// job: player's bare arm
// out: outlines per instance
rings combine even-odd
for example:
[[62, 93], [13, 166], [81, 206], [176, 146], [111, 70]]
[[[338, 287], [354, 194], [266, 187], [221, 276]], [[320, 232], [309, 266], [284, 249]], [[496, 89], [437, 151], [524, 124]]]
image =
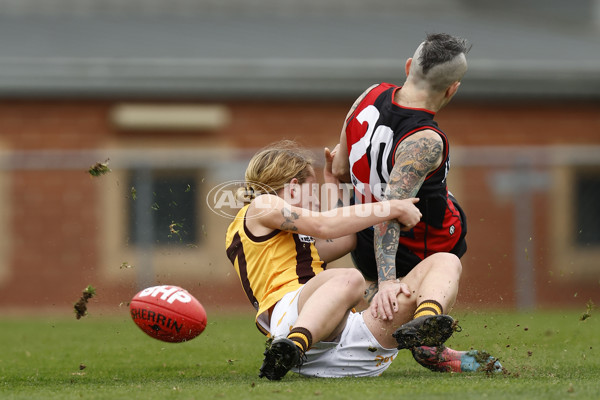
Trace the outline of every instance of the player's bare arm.
[[[394, 166], [391, 171], [385, 195], [387, 199], [400, 199], [415, 196], [428, 174], [438, 168], [442, 159], [443, 142], [437, 133], [427, 130], [415, 134], [402, 141], [398, 147]], [[396, 298], [401, 289], [400, 285], [396, 280], [396, 269], [395, 260], [401, 228], [400, 223], [396, 220], [390, 220], [375, 226], [375, 251], [378, 273], [379, 292], [375, 294], [371, 307], [372, 316], [385, 319], [393, 317], [393, 312], [397, 310]]]
[[[373, 317], [380, 318], [384, 320], [393, 319], [393, 314], [398, 311], [397, 297], [402, 288], [396, 278], [395, 256], [397, 251], [400, 232], [400, 224], [394, 220], [390, 220], [374, 226], [374, 242], [378, 276], [378, 291], [373, 296], [370, 309]], [[370, 293], [365, 293], [365, 295], [370, 295]]]
[[400, 199], [414, 197], [420, 188], [427, 175], [439, 167], [441, 163], [443, 154], [443, 143], [438, 134], [430, 130], [426, 130], [418, 133], [404, 140], [400, 143], [396, 152], [395, 164], [390, 174], [387, 190], [386, 198], [391, 199]]
[[[327, 202], [321, 202], [322, 207], [326, 207], [325, 211], [331, 210], [349, 205], [350, 194], [345, 195], [344, 191], [344, 187], [333, 173], [332, 168], [333, 159], [339, 150], [340, 146], [338, 143], [333, 150], [324, 149], [325, 165], [323, 171], [323, 176], [327, 191]], [[315, 238], [315, 245], [319, 253], [321, 259], [326, 262], [331, 262], [343, 256], [352, 250], [356, 244], [356, 233], [351, 234], [335, 239], [325, 239]], [[348, 204], [343, 204], [345, 199]]]
[[376, 248], [375, 249], [378, 268], [378, 279], [379, 283], [390, 280], [396, 279], [395, 264], [395, 256], [397, 249], [397, 245], [400, 234], [400, 224], [396, 221], [387, 221], [383, 223], [375, 226], [375, 244]]
[[[322, 260], [329, 263], [342, 257], [351, 251], [356, 246], [356, 235], [354, 232], [348, 235], [333, 239], [327, 239], [315, 238], [315, 245]], [[334, 208], [339, 208], [344, 207], [341, 197], [336, 203]]]
[[299, 214], [291, 210], [291, 207], [285, 206], [281, 209], [281, 215], [283, 216], [284, 220], [278, 229], [293, 232], [297, 232], [298, 230], [294, 222], [299, 218]]
[[397, 218], [410, 226], [414, 226], [421, 219], [421, 214], [415, 204], [419, 199], [412, 199], [396, 200], [345, 207], [325, 212], [318, 212], [293, 206], [277, 195], [264, 194], [253, 200], [246, 215], [247, 227], [253, 234], [258, 236], [268, 234], [274, 230], [283, 230], [294, 233], [299, 233], [323, 239], [333, 239], [348, 235], [391, 218]]

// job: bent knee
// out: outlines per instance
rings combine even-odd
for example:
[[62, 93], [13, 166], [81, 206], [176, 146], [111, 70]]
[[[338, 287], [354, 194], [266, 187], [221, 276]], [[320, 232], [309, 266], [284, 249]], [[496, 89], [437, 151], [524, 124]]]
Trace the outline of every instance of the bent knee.
[[455, 254], [449, 253], [437, 253], [429, 257], [433, 257], [435, 260], [435, 264], [443, 266], [446, 273], [455, 275], [458, 278], [460, 278], [462, 271], [462, 264], [459, 258]]
[[449, 253], [448, 254], [448, 260], [446, 261], [449, 269], [454, 272], [455, 276], [456, 275], [459, 279], [462, 273], [462, 264], [460, 260], [456, 255]]
[[346, 294], [354, 299], [362, 299], [363, 294], [365, 285], [365, 281], [363, 276], [358, 270], [351, 268], [341, 268], [337, 274], [335, 279], [336, 283], [336, 287], [340, 290], [345, 291]]
[[344, 272], [343, 279], [347, 281], [347, 285], [353, 288], [357, 288], [361, 290], [365, 287], [365, 280], [363, 276], [359, 270], [352, 268], [346, 268]]

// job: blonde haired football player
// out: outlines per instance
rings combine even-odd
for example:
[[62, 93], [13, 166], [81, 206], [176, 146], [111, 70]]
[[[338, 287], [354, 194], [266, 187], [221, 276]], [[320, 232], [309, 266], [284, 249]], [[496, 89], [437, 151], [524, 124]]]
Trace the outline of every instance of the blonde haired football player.
[[[354, 244], [354, 232], [390, 219], [396, 219], [407, 228], [414, 226], [422, 216], [414, 205], [419, 199], [394, 200], [339, 208], [326, 212], [319, 212], [319, 200], [315, 194], [316, 178], [310, 157], [292, 142], [283, 142], [259, 151], [250, 161], [246, 174], [247, 186], [244, 191], [249, 204], [241, 209], [228, 229], [226, 239], [227, 256], [235, 267], [246, 295], [257, 310], [256, 323], [259, 330], [274, 339], [266, 351], [260, 375], [272, 380], [281, 379], [291, 368], [304, 375], [330, 377], [379, 375], [388, 367], [400, 348], [411, 348], [418, 345], [436, 346], [448, 339], [452, 333], [453, 319], [444, 313], [452, 307], [456, 297], [461, 270], [460, 260], [450, 253], [439, 253], [426, 259], [401, 281], [402, 288], [393, 307], [393, 318], [377, 318], [369, 313], [355, 313], [351, 310], [361, 301], [366, 282], [359, 271], [353, 268], [337, 268], [326, 270], [326, 263], [348, 252]], [[325, 148], [326, 164], [324, 174], [326, 183], [338, 183], [331, 173], [332, 154]], [[413, 320], [416, 311], [422, 317]]]

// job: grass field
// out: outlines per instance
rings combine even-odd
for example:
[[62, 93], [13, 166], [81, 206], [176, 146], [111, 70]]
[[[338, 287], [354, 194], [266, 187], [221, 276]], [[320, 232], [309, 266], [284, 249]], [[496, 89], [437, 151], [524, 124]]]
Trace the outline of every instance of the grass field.
[[488, 376], [484, 373], [456, 374], [436, 374], [417, 365], [407, 351], [401, 352], [390, 368], [379, 378], [307, 379], [290, 373], [279, 383], [256, 378], [262, 360], [263, 338], [253, 325], [252, 313], [217, 316], [209, 311], [209, 325], [201, 336], [187, 343], [168, 344], [149, 338], [136, 327], [124, 311], [122, 316], [95, 315], [92, 308], [91, 314], [80, 320], [64, 317], [16, 318], [0, 317], [0, 399], [307, 399], [398, 399], [403, 398], [434, 399], [600, 399], [600, 315], [595, 314], [583, 321], [579, 320], [585, 310], [526, 313], [455, 312], [463, 330], [452, 337], [448, 343], [453, 348], [483, 348], [499, 358], [507, 370], [506, 374]]

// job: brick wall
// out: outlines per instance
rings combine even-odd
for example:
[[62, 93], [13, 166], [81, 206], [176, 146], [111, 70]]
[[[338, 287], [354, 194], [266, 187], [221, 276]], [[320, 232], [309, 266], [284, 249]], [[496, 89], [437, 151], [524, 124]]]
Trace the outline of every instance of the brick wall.
[[[227, 104], [232, 116], [231, 123], [220, 131], [211, 133], [139, 132], [119, 132], [110, 123], [109, 115], [112, 103], [104, 101], [12, 101], [0, 103], [0, 149], [3, 155], [0, 182], [5, 191], [1, 197], [5, 227], [1, 249], [7, 249], [0, 257], [0, 308], [29, 307], [69, 310], [87, 284], [94, 284], [102, 295], [97, 298], [99, 305], [114, 308], [131, 297], [136, 289], [130, 275], [120, 280], [106, 280], [100, 265], [103, 211], [101, 204], [103, 186], [86, 172], [87, 167], [101, 159], [89, 158], [90, 151], [110, 147], [176, 146], [257, 148], [283, 138], [296, 139], [306, 147], [317, 148], [335, 145], [350, 101], [325, 102], [231, 102]], [[439, 113], [437, 120], [450, 137], [453, 148], [464, 146], [513, 145], [600, 144], [600, 120], [596, 104], [512, 104], [473, 104], [457, 102]], [[459, 162], [450, 177], [450, 185], [459, 197], [469, 216], [469, 251], [463, 260], [465, 270], [458, 304], [513, 307], [515, 303], [513, 271], [514, 266], [513, 227], [514, 204], [509, 201], [500, 201], [490, 188], [488, 170], [462, 167]], [[537, 298], [540, 305], [578, 305], [589, 297], [598, 300], [598, 280], [549, 278], [551, 239], [550, 205], [546, 193], [535, 196], [535, 270], [538, 286]], [[208, 303], [208, 308], [224, 303], [247, 303], [232, 273], [228, 279], [214, 283], [204, 282], [190, 291]], [[54, 159], [55, 168], [35, 170], [37, 150], [81, 152], [83, 156], [76, 166], [61, 167], [60, 160]], [[223, 268], [231, 268], [223, 255]], [[173, 283], [186, 283], [173, 276]]]

